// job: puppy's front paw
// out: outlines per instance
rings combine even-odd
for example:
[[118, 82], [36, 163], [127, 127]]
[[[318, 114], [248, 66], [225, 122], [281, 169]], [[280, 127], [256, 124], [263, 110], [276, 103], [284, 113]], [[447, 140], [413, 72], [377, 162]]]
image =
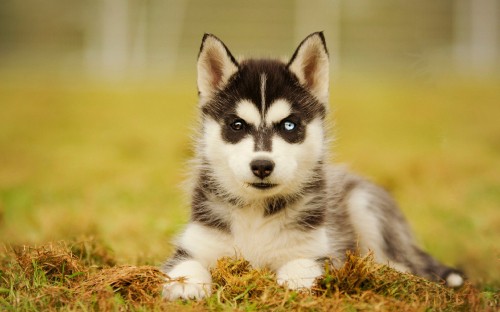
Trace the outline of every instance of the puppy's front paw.
[[163, 287], [162, 296], [168, 300], [172, 300], [181, 299], [188, 300], [193, 299], [198, 300], [210, 295], [211, 293], [211, 288], [209, 284], [205, 284], [199, 281], [197, 281], [191, 279], [187, 280], [172, 281], [165, 283]]
[[211, 277], [209, 272], [198, 261], [191, 260], [181, 262], [177, 265], [167, 274], [171, 280], [166, 282], [163, 287], [162, 296], [169, 300], [183, 299], [187, 300], [192, 299], [201, 299], [211, 294]]
[[277, 280], [278, 284], [285, 286], [292, 290], [305, 289], [310, 289], [314, 284], [316, 278], [322, 275], [322, 271], [320, 267], [314, 260], [306, 259], [296, 259], [291, 261], [290, 261], [281, 267], [277, 272]]

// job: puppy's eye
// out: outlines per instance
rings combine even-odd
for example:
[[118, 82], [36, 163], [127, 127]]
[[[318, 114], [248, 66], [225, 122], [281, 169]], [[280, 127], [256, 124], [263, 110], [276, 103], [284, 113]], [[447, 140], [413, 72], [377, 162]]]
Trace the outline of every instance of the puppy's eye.
[[283, 122], [282, 126], [284, 130], [288, 131], [292, 131], [296, 128], [296, 124], [294, 122], [287, 120]]
[[230, 124], [230, 126], [233, 130], [238, 131], [243, 130], [245, 127], [245, 122], [243, 120], [239, 119], [238, 119], [234, 121], [234, 122]]

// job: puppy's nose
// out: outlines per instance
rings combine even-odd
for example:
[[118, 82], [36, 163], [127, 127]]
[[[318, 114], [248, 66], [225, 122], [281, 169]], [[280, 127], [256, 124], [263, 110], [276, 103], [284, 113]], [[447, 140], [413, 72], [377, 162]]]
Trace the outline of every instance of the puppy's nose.
[[270, 160], [264, 159], [256, 159], [251, 162], [250, 165], [252, 171], [255, 176], [261, 178], [259, 179], [263, 179], [269, 176], [272, 172], [274, 168], [274, 162]]

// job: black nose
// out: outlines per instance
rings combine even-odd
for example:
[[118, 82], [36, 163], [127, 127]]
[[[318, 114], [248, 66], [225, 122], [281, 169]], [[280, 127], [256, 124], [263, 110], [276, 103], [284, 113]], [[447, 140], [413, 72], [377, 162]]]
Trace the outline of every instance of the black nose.
[[263, 179], [271, 174], [274, 168], [274, 164], [275, 163], [270, 160], [262, 159], [256, 159], [251, 162], [250, 165], [253, 174], [261, 179]]

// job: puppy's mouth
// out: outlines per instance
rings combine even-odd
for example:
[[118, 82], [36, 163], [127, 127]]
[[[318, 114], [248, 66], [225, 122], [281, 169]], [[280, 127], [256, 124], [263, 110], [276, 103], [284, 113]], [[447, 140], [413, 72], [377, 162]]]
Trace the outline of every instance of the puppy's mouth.
[[260, 183], [249, 183], [249, 185], [257, 189], [263, 190], [270, 189], [278, 185], [276, 184], [262, 182], [258, 182]]

